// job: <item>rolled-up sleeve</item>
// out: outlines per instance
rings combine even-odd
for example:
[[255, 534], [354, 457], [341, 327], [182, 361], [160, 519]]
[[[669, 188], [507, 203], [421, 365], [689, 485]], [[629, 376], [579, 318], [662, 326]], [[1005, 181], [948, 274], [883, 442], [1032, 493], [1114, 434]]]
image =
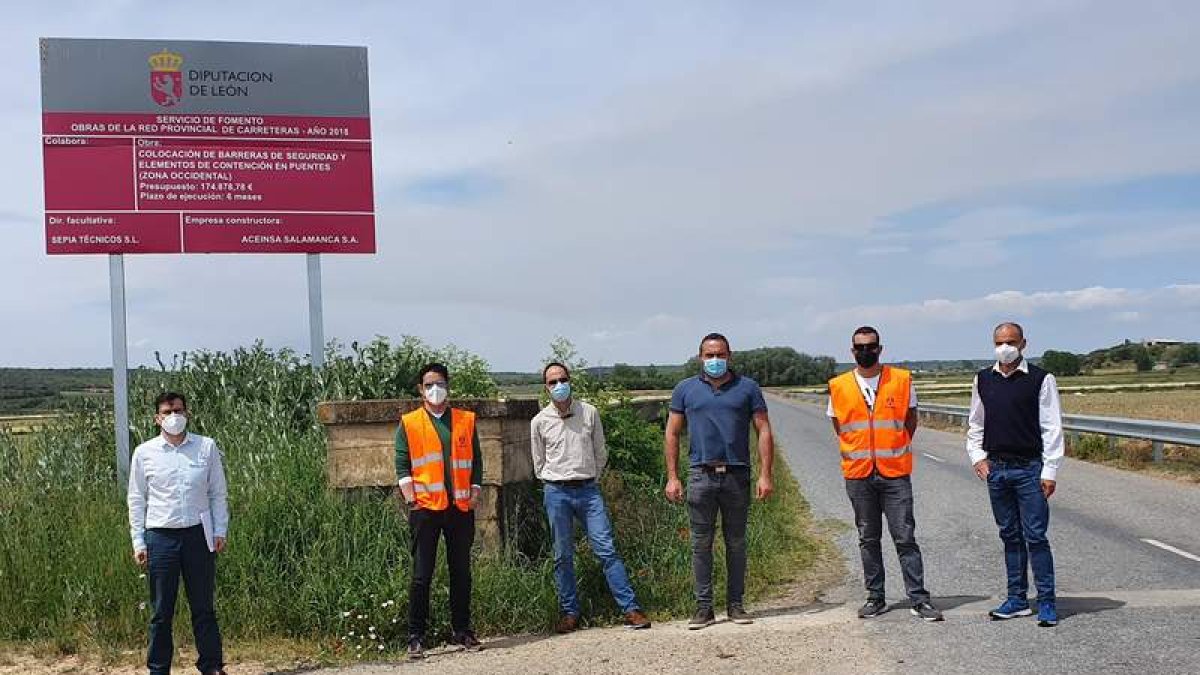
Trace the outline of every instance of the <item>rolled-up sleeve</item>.
[[131, 461], [130, 472], [127, 490], [127, 501], [131, 539], [134, 551], [141, 551], [146, 549], [145, 538], [145, 531], [147, 500], [147, 483], [143, 464], [144, 456], [139, 452], [135, 451]]
[[540, 426], [540, 418], [536, 416], [530, 422], [531, 442], [531, 451], [534, 474], [535, 477], [540, 479], [545, 465], [546, 459], [544, 440], [541, 433]]
[[596, 476], [598, 479], [605, 469], [607, 464], [608, 454], [601, 416], [598, 410], [593, 409], [592, 414], [594, 418], [593, 421], [591, 438], [596, 468]]
[[212, 517], [214, 537], [228, 538], [229, 515], [227, 497], [227, 484], [222, 459], [222, 453], [214, 441], [212, 449], [208, 481], [208, 494], [209, 506]]
[[978, 390], [978, 377], [976, 376], [972, 386], [972, 394], [968, 417], [968, 428], [966, 436], [966, 448], [972, 465], [988, 457], [983, 447], [985, 411]]
[[1041, 476], [1042, 480], [1056, 480], [1057, 472], [1062, 462], [1065, 452], [1060, 396], [1054, 376], [1048, 373], [1042, 383], [1039, 395], [1039, 418], [1043, 447], [1043, 467]]

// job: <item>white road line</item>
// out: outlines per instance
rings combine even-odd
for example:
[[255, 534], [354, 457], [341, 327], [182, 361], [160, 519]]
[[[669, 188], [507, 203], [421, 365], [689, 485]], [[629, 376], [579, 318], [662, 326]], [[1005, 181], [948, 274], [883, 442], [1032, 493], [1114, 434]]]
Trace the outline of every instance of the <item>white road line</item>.
[[922, 455], [936, 462], [945, 464], [946, 460], [926, 452], [922, 452]]
[[1185, 558], [1198, 562], [1200, 562], [1200, 556], [1188, 552], [1154, 539], [1143, 538], [1141, 541], [1164, 550], [1171, 552]]

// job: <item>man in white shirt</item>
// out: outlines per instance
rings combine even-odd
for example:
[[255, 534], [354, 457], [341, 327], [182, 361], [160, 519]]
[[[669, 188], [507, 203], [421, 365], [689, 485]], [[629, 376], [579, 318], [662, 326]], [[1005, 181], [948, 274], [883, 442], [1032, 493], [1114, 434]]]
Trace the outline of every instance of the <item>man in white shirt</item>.
[[1064, 449], [1060, 400], [1054, 375], [1027, 362], [1022, 353], [1027, 344], [1021, 326], [1008, 321], [997, 326], [993, 332], [997, 362], [975, 376], [968, 422], [967, 451], [977, 476], [987, 484], [993, 513], [1004, 546], [1007, 577], [1007, 599], [989, 615], [996, 621], [1033, 614], [1027, 598], [1028, 586], [1027, 568], [1032, 568], [1037, 590], [1039, 626], [1057, 626], [1054, 562], [1047, 536], [1049, 521], [1049, 498], [1056, 491], [1057, 470], [1063, 459]]
[[560, 617], [554, 628], [557, 633], [564, 634], [576, 630], [580, 613], [574, 566], [575, 522], [580, 522], [601, 565], [612, 596], [625, 616], [625, 627], [632, 629], [646, 629], [651, 625], [637, 601], [625, 566], [616, 549], [612, 526], [597, 482], [607, 463], [607, 452], [600, 414], [593, 405], [573, 399], [569, 371], [563, 363], [553, 362], [544, 367], [543, 374], [544, 385], [551, 402], [531, 420], [531, 451], [535, 474], [543, 483], [543, 499], [554, 541], [554, 571], [560, 606]]
[[227, 489], [219, 448], [211, 438], [187, 432], [188, 411], [184, 395], [166, 391], [155, 400], [155, 421], [162, 433], [137, 447], [132, 456], [127, 500], [134, 559], [138, 565], [147, 568], [153, 614], [150, 625], [147, 664], [151, 675], [168, 675], [174, 651], [172, 624], [181, 575], [190, 604], [194, 638], [199, 655], [195, 665], [203, 675], [224, 675], [222, 645], [214, 607], [215, 585], [215, 556], [225, 549], [228, 524]]

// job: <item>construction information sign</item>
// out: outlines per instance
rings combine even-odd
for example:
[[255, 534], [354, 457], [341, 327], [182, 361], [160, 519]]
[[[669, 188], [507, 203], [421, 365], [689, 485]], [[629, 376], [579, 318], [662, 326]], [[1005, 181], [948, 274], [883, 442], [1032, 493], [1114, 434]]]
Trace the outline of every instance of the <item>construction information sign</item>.
[[137, 40], [43, 39], [41, 43], [46, 249], [49, 254], [172, 253], [375, 253], [367, 49], [359, 47]]

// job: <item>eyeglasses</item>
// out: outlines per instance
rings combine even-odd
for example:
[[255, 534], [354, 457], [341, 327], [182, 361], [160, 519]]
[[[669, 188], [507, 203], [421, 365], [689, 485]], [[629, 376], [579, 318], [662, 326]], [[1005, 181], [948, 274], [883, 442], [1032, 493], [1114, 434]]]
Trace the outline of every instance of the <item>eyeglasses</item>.
[[559, 384], [563, 384], [571, 382], [569, 377], [564, 377], [559, 379], [547, 380], [546, 383], [547, 386], [555, 386]]
[[876, 351], [881, 348], [879, 343], [870, 343], [868, 344], [856, 344], [852, 345], [853, 351], [860, 352], [869, 352]]

